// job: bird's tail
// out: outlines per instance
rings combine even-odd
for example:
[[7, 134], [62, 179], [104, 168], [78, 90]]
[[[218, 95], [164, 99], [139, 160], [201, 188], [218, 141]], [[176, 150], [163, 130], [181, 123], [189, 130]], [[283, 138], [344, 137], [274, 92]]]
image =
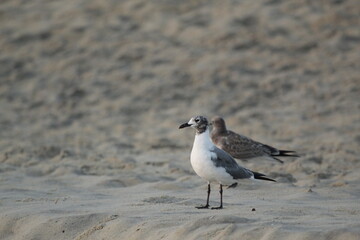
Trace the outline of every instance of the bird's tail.
[[253, 172], [255, 180], [256, 179], [270, 181], [276, 182], [276, 181], [270, 178], [266, 177], [267, 176], [261, 173], [255, 172]]

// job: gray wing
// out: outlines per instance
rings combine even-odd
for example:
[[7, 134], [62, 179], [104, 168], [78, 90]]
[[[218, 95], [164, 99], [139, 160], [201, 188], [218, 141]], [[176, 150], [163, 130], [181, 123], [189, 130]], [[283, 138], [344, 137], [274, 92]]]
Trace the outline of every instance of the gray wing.
[[226, 172], [230, 174], [234, 179], [247, 179], [253, 176], [253, 172], [250, 170], [242, 167], [238, 165], [232, 156], [231, 156], [226, 152], [216, 147], [211, 151], [217, 156], [211, 159], [216, 167], [220, 167], [225, 168]]
[[253, 140], [245, 136], [235, 133], [231, 131], [228, 131], [228, 135], [224, 136], [217, 140], [217, 146], [227, 152], [235, 158], [242, 159], [247, 159], [257, 157], [266, 156], [270, 156], [274, 153], [278, 152], [278, 150], [272, 147], [263, 144]]

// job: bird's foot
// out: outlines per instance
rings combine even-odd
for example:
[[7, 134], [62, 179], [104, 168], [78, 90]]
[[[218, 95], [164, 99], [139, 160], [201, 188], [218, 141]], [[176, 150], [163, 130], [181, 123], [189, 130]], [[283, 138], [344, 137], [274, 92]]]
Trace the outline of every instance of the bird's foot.
[[223, 206], [221, 205], [218, 207], [213, 207], [211, 208], [212, 210], [223, 209]]
[[197, 209], [208, 209], [209, 207], [209, 206], [207, 203], [206, 205], [196, 206]]

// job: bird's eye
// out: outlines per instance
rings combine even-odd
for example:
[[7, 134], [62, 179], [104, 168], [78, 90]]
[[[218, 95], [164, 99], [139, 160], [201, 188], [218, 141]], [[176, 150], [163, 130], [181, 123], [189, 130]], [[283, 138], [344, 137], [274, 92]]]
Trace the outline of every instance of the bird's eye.
[[196, 117], [195, 122], [198, 123], [199, 121], [198, 117], [197, 119]]

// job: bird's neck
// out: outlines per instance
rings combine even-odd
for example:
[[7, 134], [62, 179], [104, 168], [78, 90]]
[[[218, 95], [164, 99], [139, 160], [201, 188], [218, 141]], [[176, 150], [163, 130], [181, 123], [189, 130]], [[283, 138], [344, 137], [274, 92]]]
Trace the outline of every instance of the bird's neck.
[[217, 128], [213, 128], [212, 134], [223, 135], [224, 135], [228, 132], [227, 131], [226, 127], [215, 127]]
[[200, 133], [196, 133], [194, 142], [194, 146], [201, 147], [209, 149], [211, 149], [214, 145], [211, 140], [209, 132], [209, 131], [208, 127], [204, 132]]

